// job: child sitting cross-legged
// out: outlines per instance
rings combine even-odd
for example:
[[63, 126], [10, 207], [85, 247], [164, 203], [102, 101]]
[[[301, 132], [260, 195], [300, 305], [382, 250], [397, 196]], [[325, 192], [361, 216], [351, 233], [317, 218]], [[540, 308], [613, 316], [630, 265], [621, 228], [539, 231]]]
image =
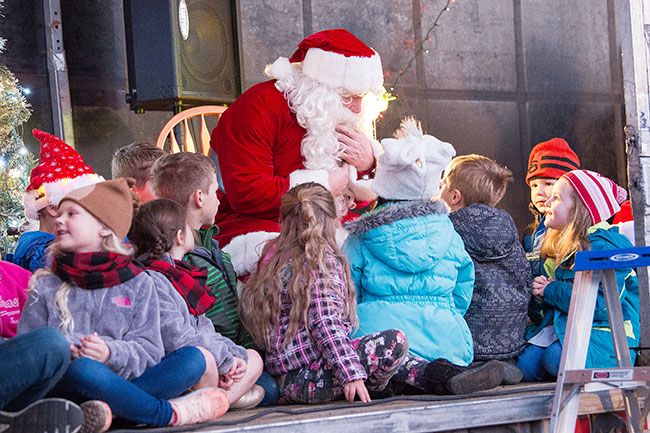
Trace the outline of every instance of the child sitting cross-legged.
[[402, 329], [409, 340], [409, 354], [403, 366], [393, 378], [388, 391], [398, 393], [405, 384], [408, 392], [443, 394], [464, 394], [495, 387], [502, 382], [503, 368], [498, 362], [487, 363], [477, 368], [466, 368], [473, 360], [472, 336], [463, 317], [470, 305], [474, 283], [474, 266], [449, 218], [447, 209], [443, 202], [431, 198], [438, 193], [441, 172], [455, 154], [453, 146], [424, 133], [415, 119], [406, 119], [394, 138], [381, 140], [385, 152], [378, 157], [376, 172], [372, 187], [379, 197], [376, 209], [345, 225], [349, 235], [344, 248], [350, 260], [352, 280], [357, 290], [359, 334], [373, 333], [386, 327]]
[[264, 398], [264, 390], [258, 385], [253, 385], [262, 372], [262, 360], [257, 352], [236, 345], [229, 339], [214, 331], [211, 321], [204, 316], [205, 311], [216, 301], [205, 284], [207, 271], [192, 267], [182, 261], [183, 256], [194, 248], [193, 232], [186, 223], [185, 208], [172, 200], [156, 199], [141, 206], [134, 218], [129, 237], [137, 249], [138, 258], [158, 281], [157, 286], [161, 312], [161, 331], [166, 353], [187, 345], [197, 346], [206, 356], [207, 371], [202, 380], [195, 388], [206, 386], [218, 386], [226, 390], [232, 409], [253, 408]]
[[[183, 260], [193, 266], [207, 271], [207, 285], [215, 300], [207, 309], [205, 313], [212, 323], [216, 332], [232, 340], [235, 344], [247, 348], [254, 348], [252, 338], [241, 322], [238, 312], [237, 280], [229, 254], [221, 250], [217, 242], [213, 238], [218, 232], [218, 228], [213, 225], [219, 202], [217, 195], [218, 184], [215, 166], [211, 159], [200, 154], [185, 152], [164, 156], [155, 163], [152, 172], [152, 186], [157, 197], [175, 201], [185, 207], [187, 223], [194, 233], [195, 244], [193, 249], [184, 256]], [[264, 372], [257, 383], [265, 389], [265, 396], [260, 405], [264, 406], [276, 403], [279, 396], [278, 385], [268, 373]]]
[[[518, 365], [523, 372], [525, 381], [537, 381], [557, 376], [575, 276], [574, 263], [576, 251], [607, 250], [632, 247], [628, 238], [619, 232], [619, 228], [607, 222], [620, 208], [627, 195], [626, 191], [604, 176], [588, 170], [575, 170], [562, 175], [553, 187], [551, 196], [545, 203], [546, 212], [545, 219], [547, 230], [541, 248], [541, 254], [545, 261], [545, 269], [549, 277], [541, 276], [535, 277], [532, 284], [532, 295], [543, 300], [546, 306], [543, 324], [552, 323], [547, 326], [538, 325], [534, 336], [518, 359]], [[617, 366], [603, 289], [599, 287], [593, 319], [585, 368], [608, 368]], [[633, 268], [615, 269], [615, 275], [629, 347], [637, 346], [639, 333], [639, 290], [637, 276]], [[630, 354], [633, 365], [636, 355], [632, 349]]]
[[523, 351], [526, 341], [524, 337], [530, 294], [531, 278], [529, 264], [523, 249], [519, 242], [517, 230], [511, 216], [505, 211], [494, 207], [505, 194], [507, 185], [513, 178], [511, 172], [491, 159], [480, 155], [463, 155], [453, 159], [446, 169], [441, 183], [440, 196], [451, 210], [450, 217], [454, 227], [461, 237], [466, 250], [474, 262], [475, 274], [474, 291], [470, 305], [464, 317], [472, 334], [475, 361], [504, 360], [504, 384], [512, 384], [521, 381], [522, 376], [513, 359]]
[[228, 410], [228, 398], [221, 389], [206, 387], [180, 398], [175, 398], [199, 382], [207, 367], [201, 350], [187, 345], [166, 355], [161, 335], [160, 312], [155, 279], [133, 260], [129, 248], [122, 243], [130, 227], [133, 210], [131, 190], [127, 180], [121, 179], [84, 187], [68, 193], [59, 204], [56, 221], [56, 240], [51, 249], [52, 269], [41, 270], [32, 277], [26, 305], [19, 322], [18, 333], [24, 334], [39, 328], [51, 327], [61, 329], [70, 341], [73, 360], [54, 390], [53, 395], [81, 402], [85, 413], [84, 432], [104, 432], [111, 426], [112, 414], [131, 421], [152, 426], [180, 425], [213, 420]]
[[257, 343], [267, 351], [265, 364], [268, 371], [278, 377], [282, 397], [286, 402], [305, 403], [320, 403], [342, 398], [352, 401], [357, 397], [363, 402], [370, 402], [370, 392], [382, 391], [403, 362], [408, 346], [406, 338], [400, 330], [384, 330], [352, 340], [348, 335], [357, 323], [355, 292], [349, 273], [349, 267], [336, 242], [336, 231], [340, 224], [333, 196], [322, 186], [311, 182], [291, 188], [281, 199], [281, 234], [265, 245], [256, 271], [252, 273], [241, 295], [241, 317]]

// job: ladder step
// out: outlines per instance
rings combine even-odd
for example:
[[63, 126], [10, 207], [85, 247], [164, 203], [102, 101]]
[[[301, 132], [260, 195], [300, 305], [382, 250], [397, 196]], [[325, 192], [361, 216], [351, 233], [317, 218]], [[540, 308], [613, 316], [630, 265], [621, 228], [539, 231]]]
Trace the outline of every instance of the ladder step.
[[590, 382], [616, 382], [639, 381], [650, 382], [650, 367], [636, 367], [634, 368], [621, 368], [599, 369], [569, 370], [564, 372], [564, 383], [577, 383], [582, 384]]

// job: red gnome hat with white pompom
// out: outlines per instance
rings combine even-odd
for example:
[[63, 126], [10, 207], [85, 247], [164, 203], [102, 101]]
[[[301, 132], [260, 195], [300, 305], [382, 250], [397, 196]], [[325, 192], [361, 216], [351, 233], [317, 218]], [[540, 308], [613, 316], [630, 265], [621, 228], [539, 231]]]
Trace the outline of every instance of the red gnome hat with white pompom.
[[104, 181], [104, 178], [94, 173], [93, 169], [85, 163], [81, 155], [70, 146], [57, 137], [41, 130], [33, 129], [33, 136], [41, 142], [41, 147], [39, 164], [31, 172], [30, 181], [23, 199], [26, 217], [32, 219], [38, 219], [38, 211], [49, 205], [58, 206], [60, 200], [69, 192], [81, 187], [98, 183]]

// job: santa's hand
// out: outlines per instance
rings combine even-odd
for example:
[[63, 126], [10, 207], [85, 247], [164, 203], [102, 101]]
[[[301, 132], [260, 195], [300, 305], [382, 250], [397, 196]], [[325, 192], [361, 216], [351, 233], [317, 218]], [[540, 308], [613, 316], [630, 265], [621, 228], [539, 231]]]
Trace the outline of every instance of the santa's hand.
[[330, 191], [334, 197], [338, 197], [340, 195], [344, 193], [347, 188], [349, 177], [348, 172], [349, 174], [348, 164], [343, 163], [343, 165], [329, 172], [328, 179], [329, 187]]
[[375, 162], [373, 151], [373, 147], [370, 138], [363, 133], [342, 124], [336, 125], [336, 131], [338, 134], [338, 139], [342, 146], [341, 158], [353, 166], [358, 170], [363, 172], [371, 170]]

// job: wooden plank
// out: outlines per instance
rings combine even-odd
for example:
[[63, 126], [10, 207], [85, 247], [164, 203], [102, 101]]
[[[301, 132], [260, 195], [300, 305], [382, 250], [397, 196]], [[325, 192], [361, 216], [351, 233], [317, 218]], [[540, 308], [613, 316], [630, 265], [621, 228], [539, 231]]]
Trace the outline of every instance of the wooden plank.
[[[542, 421], [550, 417], [554, 383], [501, 387], [489, 393], [481, 393], [471, 398], [463, 398], [455, 396], [418, 396], [376, 401], [369, 405], [340, 402], [333, 404], [313, 406], [282, 406], [229, 413], [219, 421], [199, 426], [192, 426], [191, 430], [206, 433], [262, 432], [279, 433], [299, 433], [308, 432], [329, 433], [410, 432], [440, 432], [489, 426], [508, 425]], [[615, 389], [581, 394], [579, 414], [587, 414], [608, 412], [624, 408], [621, 390]], [[179, 429], [155, 429], [156, 432], [171, 432]], [[134, 432], [137, 430], [117, 430], [112, 433]]]

